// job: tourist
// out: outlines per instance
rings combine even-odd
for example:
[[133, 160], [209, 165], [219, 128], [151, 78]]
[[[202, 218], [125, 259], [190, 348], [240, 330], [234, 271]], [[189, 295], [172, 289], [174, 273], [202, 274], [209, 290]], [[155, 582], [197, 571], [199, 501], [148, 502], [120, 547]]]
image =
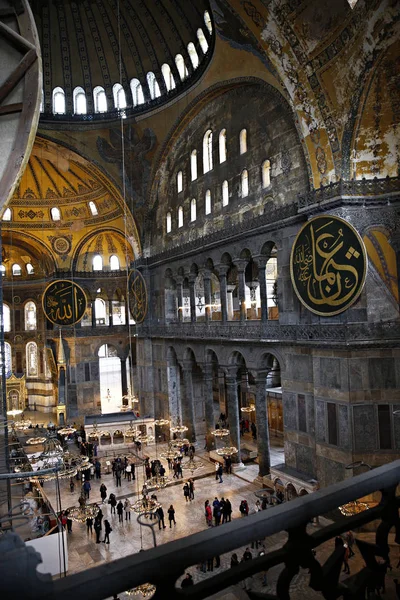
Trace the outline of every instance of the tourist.
[[111, 514], [116, 513], [116, 509], [117, 501], [115, 495], [112, 493], [110, 493], [108, 502], [111, 506]]
[[162, 525], [164, 530], [166, 528], [164, 520], [164, 512], [162, 507], [161, 505], [157, 508], [156, 513], [159, 518], [158, 525], [159, 523], [159, 529], [161, 529], [161, 523]]
[[107, 488], [103, 482], [100, 487], [100, 494], [102, 501], [102, 503], [104, 503], [106, 499], [107, 495]]
[[193, 478], [190, 478], [189, 481], [189, 488], [190, 494], [189, 496], [190, 500], [194, 500], [194, 488], [195, 490], [194, 482]]
[[252, 554], [249, 548], [247, 547], [244, 553], [242, 558], [242, 562], [245, 562], [249, 560], [252, 560]]
[[99, 460], [96, 460], [95, 463], [95, 467], [96, 479], [101, 479], [101, 464]]
[[230, 566], [231, 568], [236, 567], [240, 564], [236, 553], [233, 553], [231, 557]]
[[72, 494], [74, 492], [75, 484], [72, 477], [70, 479], [70, 490]]
[[350, 574], [350, 570], [348, 562], [349, 558], [349, 548], [347, 543], [344, 543], [343, 546], [345, 549], [344, 555], [343, 558], [344, 567], [343, 572], [347, 574]]
[[212, 527], [212, 519], [213, 515], [212, 514], [212, 510], [207, 500], [207, 504], [205, 508], [206, 524], [207, 522], [208, 527]]
[[213, 571], [214, 565], [214, 557], [212, 557], [207, 559], [207, 571]]
[[190, 491], [188, 483], [186, 482], [183, 487], [183, 492], [185, 499], [186, 502], [190, 501], [189, 500]]
[[220, 503], [216, 496], [215, 499], [213, 502], [213, 515], [215, 522], [215, 526], [219, 526], [221, 521], [221, 512]]
[[224, 503], [224, 505], [222, 513], [223, 514], [222, 523], [229, 522], [231, 522], [232, 506], [229, 500], [230, 499], [226, 499]]
[[119, 518], [119, 522], [123, 522], [123, 514], [124, 506], [121, 500], [120, 500], [117, 505], [117, 507], [116, 507]]
[[133, 463], [130, 464], [131, 468], [131, 472], [132, 480], [135, 481], [135, 464]]
[[174, 523], [174, 525], [176, 525], [175, 516], [175, 510], [172, 504], [171, 504], [169, 509], [168, 510], [168, 516], [170, 528], [172, 527], [172, 520]]
[[191, 574], [187, 573], [181, 584], [181, 588], [185, 588], [193, 585], [193, 579]]
[[131, 472], [132, 468], [130, 464], [129, 463], [126, 467], [125, 472], [125, 479], [126, 477], [129, 483], [131, 480]]
[[94, 528], [96, 535], [96, 543], [100, 543], [100, 533], [102, 528], [101, 521], [101, 520], [96, 517], [94, 523]]
[[257, 428], [255, 423], [251, 423], [251, 429], [253, 440], [256, 441], [257, 437]]
[[127, 498], [124, 503], [125, 519], [130, 521], [131, 519], [131, 503], [129, 499]]
[[220, 464], [216, 473], [219, 478], [219, 483], [221, 483], [224, 481], [222, 480], [223, 468], [221, 464]]
[[257, 500], [254, 507], [254, 512], [257, 513], [261, 511], [262, 509], [261, 510], [261, 505], [259, 500]]
[[122, 466], [118, 464], [115, 470], [116, 482], [116, 487], [121, 487], [121, 480]]
[[346, 541], [348, 545], [349, 551], [349, 558], [353, 557], [355, 554], [352, 548], [352, 547], [354, 544], [354, 537], [351, 531], [348, 531], [345, 536]]
[[92, 535], [93, 531], [93, 518], [88, 517], [86, 520], [87, 533], [89, 534], [89, 531]]
[[67, 528], [68, 533], [72, 533], [72, 520], [69, 515], [69, 510], [66, 510], [65, 512]]
[[249, 510], [247, 501], [246, 500], [242, 500], [240, 504], [240, 505], [239, 509], [242, 516], [246, 516], [249, 514]]
[[215, 479], [218, 480], [218, 476], [219, 464], [218, 462], [215, 462]]
[[103, 543], [107, 543], [108, 544], [110, 543], [109, 536], [109, 535], [112, 531], [111, 525], [110, 524], [108, 520], [106, 520], [104, 521], [105, 527], [105, 537], [103, 541]]
[[84, 493], [84, 497], [87, 499], [89, 499], [91, 487], [90, 481], [87, 479], [86, 479], [82, 486]]

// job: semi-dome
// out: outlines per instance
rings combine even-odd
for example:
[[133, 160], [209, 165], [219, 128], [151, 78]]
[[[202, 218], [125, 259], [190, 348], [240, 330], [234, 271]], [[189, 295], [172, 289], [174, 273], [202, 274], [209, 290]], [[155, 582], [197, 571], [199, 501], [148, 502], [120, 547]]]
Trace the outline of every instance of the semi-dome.
[[102, 2], [79, 2], [68, 0], [31, 0], [41, 44], [43, 63], [43, 91], [42, 110], [44, 118], [69, 119], [105, 118], [121, 112], [140, 112], [164, 102], [188, 87], [198, 78], [208, 63], [213, 45], [213, 27], [210, 16], [211, 11], [207, 0], [181, 2], [177, 0], [145, 0], [106, 0]]

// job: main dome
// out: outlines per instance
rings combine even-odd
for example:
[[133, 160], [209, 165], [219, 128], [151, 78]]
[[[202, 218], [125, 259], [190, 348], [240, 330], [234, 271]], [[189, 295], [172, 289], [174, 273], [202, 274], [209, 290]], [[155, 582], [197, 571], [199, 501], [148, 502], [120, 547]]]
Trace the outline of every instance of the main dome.
[[175, 0], [104, 0], [79, 2], [70, 0], [30, 0], [41, 43], [43, 66], [43, 94], [42, 107], [43, 119], [54, 118], [58, 120], [104, 119], [124, 113], [145, 111], [164, 102], [193, 84], [204, 70], [210, 59], [214, 42], [214, 35], [208, 0], [198, 0], [194, 2]]

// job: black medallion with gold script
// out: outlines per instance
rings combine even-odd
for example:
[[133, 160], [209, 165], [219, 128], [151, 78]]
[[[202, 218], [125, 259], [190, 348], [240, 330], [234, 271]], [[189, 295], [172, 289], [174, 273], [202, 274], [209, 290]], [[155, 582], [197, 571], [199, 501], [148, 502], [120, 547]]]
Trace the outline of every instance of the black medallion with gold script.
[[315, 314], [326, 316], [333, 316], [346, 310], [357, 300], [364, 286], [367, 268], [367, 257], [364, 243], [356, 230], [346, 221], [338, 217], [330, 215], [321, 215], [312, 219], [305, 224], [298, 234], [292, 248], [290, 266], [292, 283], [298, 297], [304, 306]]
[[133, 269], [130, 273], [129, 278], [129, 306], [132, 317], [137, 324], [143, 323], [147, 313], [147, 290], [145, 281], [141, 273], [137, 269]]
[[45, 289], [42, 300], [43, 311], [48, 320], [57, 325], [64, 326], [69, 326], [78, 323], [83, 317], [87, 307], [87, 301], [85, 293], [81, 287], [75, 283], [69, 280], [58, 280], [53, 282]]

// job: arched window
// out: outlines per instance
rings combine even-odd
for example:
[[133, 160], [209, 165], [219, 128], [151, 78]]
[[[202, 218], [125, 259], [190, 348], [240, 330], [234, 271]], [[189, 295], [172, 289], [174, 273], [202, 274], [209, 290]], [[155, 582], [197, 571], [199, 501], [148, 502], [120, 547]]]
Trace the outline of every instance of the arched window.
[[246, 129], [242, 129], [240, 133], [239, 140], [240, 149], [240, 153], [241, 155], [247, 152], [247, 131]]
[[6, 209], [3, 214], [2, 220], [5, 221], [11, 221], [12, 217], [12, 213], [10, 208], [6, 208]]
[[183, 188], [183, 175], [182, 171], [179, 171], [177, 174], [177, 191], [178, 193], [182, 192]]
[[96, 205], [93, 201], [89, 201], [88, 206], [89, 204], [90, 213], [91, 211], [92, 216], [97, 216], [98, 214], [97, 206]]
[[262, 187], [265, 188], [269, 186], [270, 184], [270, 162], [269, 160], [265, 160], [262, 165]]
[[4, 345], [5, 347], [5, 374], [6, 378], [10, 377], [10, 376], [12, 372], [12, 354], [11, 345], [7, 342], [6, 341]]
[[144, 96], [142, 86], [139, 80], [135, 78], [131, 80], [130, 84], [133, 100], [133, 105], [136, 106], [144, 103]]
[[6, 267], [4, 265], [0, 265], [0, 271], [2, 276], [4, 277], [6, 274]]
[[147, 80], [150, 93], [151, 99], [154, 99], [161, 96], [159, 85], [155, 76], [153, 72], [148, 72], [147, 75]]
[[114, 255], [112, 255], [111, 254], [109, 263], [110, 265], [110, 269], [111, 271], [115, 271], [120, 269], [120, 262], [118, 256]]
[[228, 182], [229, 181], [225, 180], [222, 185], [222, 206], [227, 206], [229, 203], [229, 189]]
[[184, 227], [183, 226], [183, 208], [184, 207], [180, 206], [178, 208], [178, 228]]
[[206, 173], [213, 169], [212, 148], [212, 131], [208, 130], [205, 134], [203, 138], [203, 172]]
[[197, 151], [195, 150], [194, 149], [191, 153], [191, 180], [193, 181], [197, 179]]
[[169, 91], [175, 88], [175, 82], [170, 66], [166, 63], [164, 63], [161, 68], [162, 73], [167, 91]]
[[64, 90], [60, 87], [56, 87], [53, 91], [53, 113], [56, 114], [65, 114], [66, 108], [65, 99], [65, 95]]
[[93, 271], [101, 271], [103, 268], [103, 260], [101, 256], [102, 255], [96, 254], [93, 258], [92, 265]]
[[210, 214], [212, 210], [211, 201], [211, 191], [208, 189], [205, 194], [205, 213], [206, 215]]
[[105, 301], [101, 298], [96, 298], [95, 301], [95, 309], [96, 321], [96, 325], [106, 325], [107, 323], [107, 314], [106, 305]]
[[194, 222], [196, 219], [197, 214], [196, 213], [196, 200], [194, 197], [191, 201], [190, 209], [191, 221], [192, 222]]
[[171, 232], [172, 228], [172, 217], [171, 212], [167, 212], [166, 217], [166, 232], [169, 233]]
[[177, 54], [175, 58], [175, 61], [178, 72], [180, 76], [181, 81], [183, 81], [188, 75], [187, 67], [181, 54]]
[[12, 265], [12, 275], [15, 276], [21, 276], [22, 274], [22, 270], [20, 265], [15, 263], [15, 264]]
[[206, 53], [208, 49], [208, 43], [201, 28], [200, 27], [197, 31], [197, 37], [199, 41], [201, 47], [204, 54], [206, 54]]
[[25, 304], [24, 312], [25, 320], [25, 330], [29, 331], [30, 330], [36, 330], [37, 326], [36, 309], [36, 304], [32, 301], [30, 301]]
[[34, 377], [38, 376], [38, 357], [37, 346], [35, 342], [28, 342], [26, 346], [26, 357], [27, 377]]
[[204, 21], [207, 28], [210, 34], [212, 34], [212, 29], [213, 31], [211, 19], [208, 11], [205, 11], [204, 14]]
[[34, 274], [34, 268], [32, 264], [31, 263], [27, 263], [26, 266], [27, 274], [30, 275]]
[[199, 58], [193, 42], [190, 42], [187, 47], [189, 56], [192, 63], [194, 69], [198, 68], [199, 62]]
[[243, 197], [247, 197], [249, 192], [248, 172], [245, 168], [241, 174], [241, 196]]
[[61, 219], [61, 215], [60, 211], [58, 207], [52, 207], [50, 211], [52, 220], [55, 221], [60, 221]]
[[4, 332], [10, 332], [11, 330], [11, 313], [10, 308], [7, 304], [3, 304], [3, 318]]
[[227, 158], [226, 145], [226, 129], [222, 129], [219, 135], [219, 159], [220, 163], [221, 163], [225, 162]]
[[100, 86], [96, 86], [93, 91], [94, 103], [94, 109], [96, 113], [102, 113], [107, 112], [108, 107], [107, 106], [107, 99], [106, 94], [104, 88]]
[[86, 96], [85, 92], [82, 87], [76, 87], [73, 92], [73, 96], [74, 114], [87, 114], [87, 107]]
[[116, 83], [115, 85], [114, 83], [113, 89], [114, 105], [116, 109], [122, 109], [126, 108], [127, 104], [126, 101], [126, 97], [124, 89], [120, 83]]

